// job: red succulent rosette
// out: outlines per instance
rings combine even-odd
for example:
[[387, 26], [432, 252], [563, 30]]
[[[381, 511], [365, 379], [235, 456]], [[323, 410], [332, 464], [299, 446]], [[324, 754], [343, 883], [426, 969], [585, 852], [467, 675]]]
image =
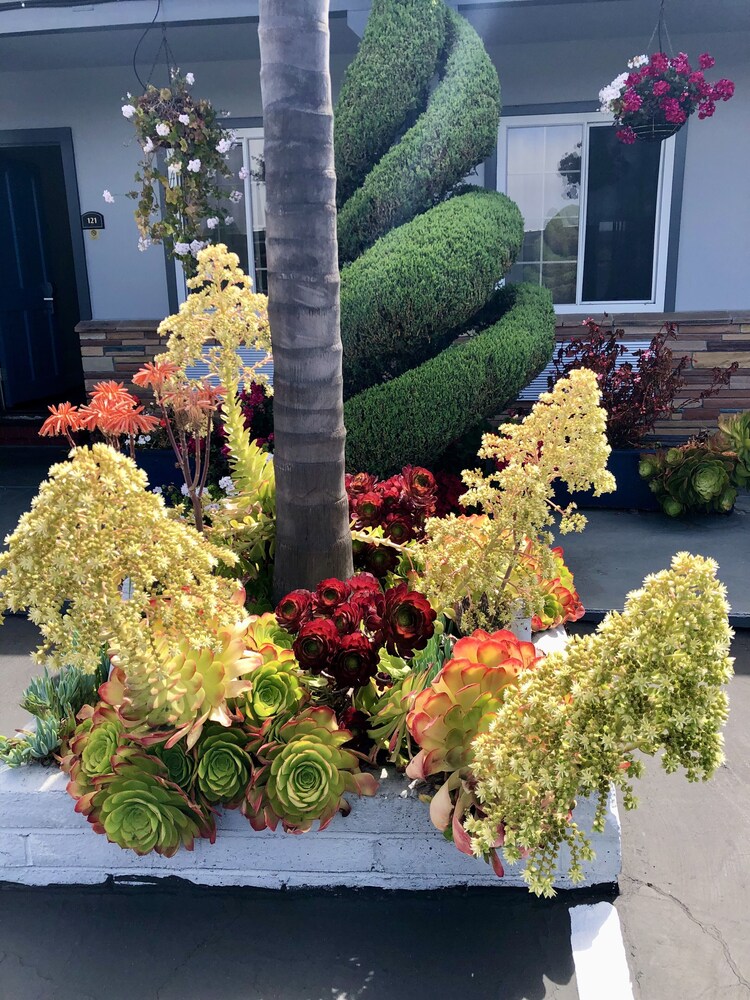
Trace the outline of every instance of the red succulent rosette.
[[315, 593], [315, 606], [317, 610], [324, 613], [332, 611], [348, 598], [349, 594], [349, 586], [346, 582], [333, 578], [329, 578], [322, 581], [317, 585]]
[[296, 640], [293, 644], [293, 651], [301, 667], [314, 673], [319, 673], [328, 667], [340, 645], [341, 637], [333, 621], [324, 618], [310, 620], [303, 625]]
[[341, 636], [339, 647], [332, 660], [330, 671], [339, 685], [346, 688], [363, 686], [377, 673], [378, 663], [378, 653], [377, 646], [361, 632]]
[[385, 537], [397, 544], [402, 544], [412, 539], [415, 533], [410, 518], [399, 512], [395, 512], [387, 515], [383, 527]]
[[373, 490], [354, 498], [351, 504], [352, 512], [355, 518], [357, 525], [361, 527], [373, 527], [380, 523], [383, 509], [383, 498], [379, 493]]
[[377, 480], [375, 476], [369, 473], [361, 472], [353, 475], [347, 474], [345, 478], [345, 488], [349, 496], [355, 496], [366, 493], [372, 490]]
[[371, 545], [366, 552], [365, 557], [365, 564], [368, 570], [374, 575], [379, 578], [384, 578], [390, 572], [396, 569], [399, 560], [398, 551], [388, 546], [380, 545]]
[[434, 512], [437, 493], [437, 486], [433, 474], [426, 469], [421, 467], [406, 466], [403, 470], [402, 476], [406, 492], [416, 507], [420, 508], [424, 516], [429, 516]]
[[349, 601], [343, 602], [331, 611], [330, 620], [334, 623], [340, 635], [345, 635], [354, 632], [358, 627], [362, 620], [363, 608], [361, 603], [354, 600], [357, 595], [352, 595]]
[[308, 590], [298, 589], [289, 593], [280, 601], [275, 610], [276, 619], [279, 625], [294, 635], [312, 616], [312, 595]]
[[353, 594], [350, 601], [358, 610], [362, 622], [367, 631], [373, 633], [380, 632], [385, 611], [385, 598], [379, 588], [377, 591], [358, 591]]
[[347, 581], [349, 585], [352, 594], [359, 592], [366, 592], [382, 594], [382, 592], [379, 581], [373, 574], [366, 572], [362, 572], [354, 575]]
[[409, 656], [416, 650], [424, 649], [434, 632], [436, 613], [425, 596], [416, 591], [408, 591], [407, 585], [402, 583], [385, 592], [385, 612], [383, 622], [386, 646], [389, 652], [395, 655]]

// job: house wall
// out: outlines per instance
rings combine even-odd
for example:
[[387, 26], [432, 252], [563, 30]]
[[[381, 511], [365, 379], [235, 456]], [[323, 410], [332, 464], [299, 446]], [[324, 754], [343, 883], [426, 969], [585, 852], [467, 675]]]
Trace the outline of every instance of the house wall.
[[[734, 99], [720, 104], [712, 120], [689, 120], [679, 246], [675, 310], [684, 311], [750, 310], [750, 190], [747, 183], [747, 167], [750, 157], [750, 37], [747, 33], [676, 37], [674, 47], [684, 48], [693, 59], [699, 52], [709, 51], [718, 61], [708, 78], [728, 77], [737, 84]], [[645, 38], [622, 38], [488, 47], [501, 79], [503, 106], [534, 105], [597, 100], [599, 89], [625, 68], [628, 59], [644, 50]]]

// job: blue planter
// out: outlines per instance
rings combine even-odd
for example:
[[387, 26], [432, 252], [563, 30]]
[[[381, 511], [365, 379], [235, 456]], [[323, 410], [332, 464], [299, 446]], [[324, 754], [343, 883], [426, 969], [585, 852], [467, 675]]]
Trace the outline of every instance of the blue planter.
[[617, 485], [615, 492], [596, 497], [590, 491], [570, 493], [562, 484], [558, 483], [555, 492], [555, 500], [563, 506], [573, 501], [582, 509], [590, 508], [656, 511], [661, 509], [656, 497], [650, 490], [646, 481], [640, 477], [638, 470], [640, 459], [644, 452], [637, 449], [613, 449], [607, 466], [616, 479]]
[[169, 485], [182, 483], [182, 475], [176, 463], [176, 459], [173, 450], [169, 449], [136, 449], [136, 464], [147, 474], [150, 487], [164, 487]]

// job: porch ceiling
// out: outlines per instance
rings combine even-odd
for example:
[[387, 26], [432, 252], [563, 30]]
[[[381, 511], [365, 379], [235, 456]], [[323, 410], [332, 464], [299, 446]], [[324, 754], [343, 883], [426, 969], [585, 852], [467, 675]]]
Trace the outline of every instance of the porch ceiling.
[[[640, 39], [645, 50], [658, 13], [658, 0], [477, 0], [458, 4], [459, 10], [469, 19], [489, 47], [583, 39], [625, 38]], [[4, 9], [0, 0], [0, 71], [117, 66], [129, 65], [144, 28], [141, 23], [126, 23], [124, 13], [110, 25], [94, 25], [91, 20], [99, 8], [75, 8], [89, 17], [74, 27], [39, 30], [41, 10], [11, 12]], [[181, 68], [213, 60], [227, 61], [259, 58], [256, 18], [252, 17], [180, 22], [168, 16], [169, 43]], [[750, 32], [750, 0], [671, 0], [667, 7], [667, 24], [674, 49], [685, 48], [694, 51], [697, 35]], [[357, 35], [348, 27], [345, 11], [369, 7], [369, 0], [331, 0], [331, 50], [334, 55], [353, 55], [358, 45]], [[158, 23], [141, 43], [138, 67], [148, 72], [162, 38]], [[102, 11], [142, 8], [142, 2], [116, 3], [101, 5]], [[28, 20], [28, 33], [14, 33], [23, 22], [19, 15], [27, 13], [35, 18], [36, 30]], [[48, 12], [50, 25], [63, 14], [57, 10]], [[168, 9], [178, 14], [184, 5], [172, 3]], [[225, 3], [210, 6], [217, 14]], [[255, 6], [252, 2], [244, 6], [245, 11]]]

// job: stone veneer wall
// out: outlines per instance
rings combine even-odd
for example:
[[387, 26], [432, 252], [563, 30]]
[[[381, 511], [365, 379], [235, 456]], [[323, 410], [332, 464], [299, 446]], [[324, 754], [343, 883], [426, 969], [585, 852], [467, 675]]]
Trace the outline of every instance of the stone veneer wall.
[[[85, 387], [88, 393], [96, 382], [112, 379], [129, 383], [132, 375], [145, 363], [164, 350], [164, 342], [156, 333], [160, 320], [119, 320], [103, 321], [91, 320], [80, 322], [76, 328], [80, 341]], [[129, 389], [139, 394], [138, 388], [128, 384]]]
[[[658, 423], [655, 437], [684, 439], [702, 429], [714, 430], [719, 412], [750, 410], [750, 313], [726, 313], [624, 314], [606, 319], [624, 330], [624, 339], [647, 340], [668, 320], [678, 325], [678, 338], [672, 345], [675, 358], [688, 354], [691, 362], [685, 372], [688, 393], [683, 400], [696, 395], [710, 384], [712, 367], [739, 362], [740, 368], [718, 395], [697, 404], [689, 405], [669, 419]], [[86, 389], [90, 390], [97, 381], [113, 378], [127, 382], [139, 367], [163, 349], [163, 342], [157, 335], [158, 320], [128, 321], [92, 321], [78, 323]], [[567, 339], [579, 333], [585, 315], [558, 317], [557, 340]]]
[[[701, 430], [715, 431], [718, 416], [721, 412], [750, 410], [750, 313], [707, 313], [627, 314], [606, 317], [605, 322], [600, 315], [593, 316], [597, 321], [624, 331], [624, 340], [648, 340], [667, 322], [676, 323], [678, 330], [677, 338], [669, 344], [676, 360], [687, 354], [690, 360], [684, 372], [686, 392], [676, 400], [678, 404], [696, 396], [710, 385], [713, 367], [726, 367], [735, 361], [739, 363], [739, 369], [717, 395], [698, 403], [690, 403], [671, 417], [658, 423], [653, 438], [683, 440]], [[561, 341], [579, 335], [586, 315], [558, 316], [557, 339]]]

